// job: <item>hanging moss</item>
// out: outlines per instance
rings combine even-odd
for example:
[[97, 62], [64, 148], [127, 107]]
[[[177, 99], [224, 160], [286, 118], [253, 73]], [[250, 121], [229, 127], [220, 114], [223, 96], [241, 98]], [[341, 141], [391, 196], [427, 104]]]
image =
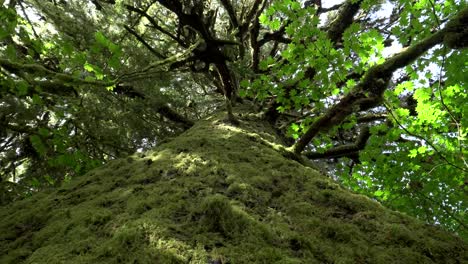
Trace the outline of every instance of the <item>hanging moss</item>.
[[219, 114], [200, 122], [182, 135], [152, 151], [113, 161], [51, 192], [38, 194], [0, 209], [0, 263], [267, 263], [462, 263], [468, 261], [466, 243], [460, 238], [407, 216], [387, 209], [364, 196], [353, 194], [311, 168], [287, 158], [288, 154], [270, 126], [254, 115], [245, 114], [239, 117], [240, 125], [234, 126], [224, 122], [224, 114]]

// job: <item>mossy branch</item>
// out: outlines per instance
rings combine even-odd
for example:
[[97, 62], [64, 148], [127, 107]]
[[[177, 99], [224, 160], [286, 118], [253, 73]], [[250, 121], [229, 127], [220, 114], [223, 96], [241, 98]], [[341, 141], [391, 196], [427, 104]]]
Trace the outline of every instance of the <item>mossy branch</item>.
[[362, 0], [357, 1], [348, 1], [341, 6], [339, 13], [336, 19], [331, 23], [330, 28], [326, 31], [328, 31], [328, 36], [333, 43], [337, 43], [341, 41], [344, 31], [352, 24], [353, 20], [355, 14], [359, 11]]
[[38, 75], [46, 76], [50, 77], [56, 81], [62, 82], [64, 84], [87, 85], [105, 87], [113, 86], [116, 82], [112, 81], [88, 80], [81, 79], [68, 74], [55, 72], [46, 68], [41, 65], [37, 64], [24, 64], [11, 61], [11, 60], [0, 58], [0, 66], [9, 72], [14, 74], [21, 75], [26, 72], [31, 74]]
[[[386, 60], [383, 64], [377, 65], [369, 69], [364, 76], [363, 80], [354, 87], [349, 94], [348, 94], [316, 120], [291, 148], [297, 154], [301, 153], [313, 138], [320, 132], [327, 131], [332, 127], [341, 123], [347, 117], [353, 113], [366, 110], [381, 104], [383, 92], [388, 88], [388, 84], [393, 72], [400, 68], [410, 64], [435, 45], [445, 43], [450, 48], [458, 48], [468, 46], [468, 29], [468, 7], [465, 7], [458, 15], [448, 22], [445, 28], [424, 39], [419, 42]], [[457, 39], [466, 40], [456, 45], [450, 42], [454, 35]]]
[[154, 73], [154, 70], [161, 70], [162, 67], [169, 66], [169, 67], [173, 64], [187, 60], [195, 49], [204, 42], [200, 37], [198, 40], [187, 49], [180, 53], [174, 55], [168, 58], [154, 62], [150, 64], [146, 67], [141, 70], [122, 75], [118, 77], [117, 82], [128, 82], [132, 81], [139, 80], [146, 78]]
[[[45, 92], [61, 95], [76, 95], [76, 91], [71, 87], [74, 85], [87, 85], [103, 87], [110, 87], [115, 85], [119, 82], [115, 81], [85, 80], [63, 73], [58, 73], [37, 64], [23, 64], [0, 58], [0, 66], [9, 72], [10, 72], [19, 76], [24, 75], [25, 72], [38, 76], [47, 76], [52, 80], [38, 81], [31, 80], [32, 84], [37, 85], [44, 89]], [[159, 104], [155, 109], [158, 113], [172, 121], [182, 124], [185, 130], [193, 125], [193, 122], [180, 115], [166, 104]], [[147, 69], [172, 62], [183, 56], [186, 56], [188, 52], [183, 53], [169, 58], [150, 65]]]
[[311, 152], [305, 153], [305, 156], [310, 159], [315, 159], [334, 158], [343, 157], [352, 155], [356, 155], [359, 151], [365, 148], [367, 141], [371, 135], [368, 127], [364, 127], [358, 137], [354, 143], [334, 147], [322, 153], [315, 152]]

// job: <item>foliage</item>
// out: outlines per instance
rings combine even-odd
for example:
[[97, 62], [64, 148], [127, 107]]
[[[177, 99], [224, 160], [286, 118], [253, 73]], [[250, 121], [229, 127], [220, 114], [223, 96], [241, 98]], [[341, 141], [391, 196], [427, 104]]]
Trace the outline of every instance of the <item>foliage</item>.
[[[467, 49], [450, 50], [443, 46], [437, 46], [427, 54], [393, 75], [390, 86], [385, 93], [383, 106], [373, 109], [370, 114], [388, 114], [388, 119], [371, 123], [371, 136], [366, 146], [357, 157], [346, 157], [328, 162], [333, 173], [340, 172], [339, 179], [345, 186], [374, 198], [393, 208], [419, 216], [430, 223], [441, 223], [455, 230], [466, 229], [466, 194], [467, 166], [466, 121]], [[284, 30], [291, 41], [276, 59], [269, 57], [260, 64], [261, 69], [272, 68], [271, 74], [261, 76], [250, 85], [245, 81], [246, 94], [259, 97], [261, 101], [273, 93], [280, 111], [309, 109], [317, 117], [335, 101], [339, 100], [338, 96], [348, 93], [363, 74], [372, 66], [384, 63], [384, 39], [395, 39], [402, 43], [420, 40], [429, 35], [434, 26], [442, 27], [441, 22], [462, 7], [451, 1], [435, 4], [425, 0], [412, 5], [407, 1], [401, 1], [400, 19], [383, 25], [373, 21], [374, 28], [369, 30], [369, 23], [352, 23], [343, 34], [343, 42], [338, 45], [331, 43], [329, 37], [322, 29], [311, 27], [319, 24], [318, 17], [313, 15], [314, 9], [303, 9], [292, 1], [276, 1], [259, 19], [270, 30], [279, 30], [278, 17], [293, 20]], [[363, 125], [356, 123], [356, 118], [366, 113], [357, 113], [330, 133], [323, 133], [314, 142], [312, 150], [323, 153], [346, 140]], [[307, 118], [300, 122], [291, 123], [289, 133], [297, 139], [310, 122]], [[306, 75], [306, 71], [311, 68], [315, 69], [313, 79]], [[416, 29], [407, 31], [408, 17], [412, 18], [411, 26]], [[391, 32], [379, 31], [380, 26], [391, 27]], [[365, 14], [369, 20], [373, 20], [370, 14]], [[458, 65], [457, 71], [453, 65]], [[303, 39], [314, 40], [308, 42]]]
[[129, 1], [121, 0], [65, 1], [11, 0], [0, 2], [0, 203], [5, 204], [43, 189], [54, 188], [110, 160], [152, 148], [186, 130], [199, 120], [226, 104], [229, 121], [237, 122], [231, 106], [242, 101], [253, 101], [265, 119], [275, 125], [295, 158], [303, 155], [316, 162], [316, 167], [327, 173], [348, 188], [377, 200], [388, 206], [465, 235], [468, 158], [466, 138], [468, 133], [467, 78], [467, 9], [465, 1], [403, 0], [382, 1], [370, 0], [350, 0], [333, 7], [322, 5], [321, 1], [267, 0], [220, 1]]

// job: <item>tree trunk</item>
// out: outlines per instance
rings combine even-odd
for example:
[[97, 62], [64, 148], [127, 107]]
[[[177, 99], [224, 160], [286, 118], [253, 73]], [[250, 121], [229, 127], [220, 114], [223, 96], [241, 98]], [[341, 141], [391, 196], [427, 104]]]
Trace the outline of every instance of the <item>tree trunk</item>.
[[311, 168], [289, 158], [288, 152], [269, 124], [251, 112], [248, 106], [240, 106], [235, 108], [239, 124], [235, 126], [225, 120], [225, 114], [219, 113], [197, 123], [182, 135], [152, 151], [113, 161], [49, 193], [43, 192], [0, 209], [0, 263], [463, 263], [468, 260], [466, 243], [462, 239], [420, 221], [385, 208], [364, 196], [353, 194]]

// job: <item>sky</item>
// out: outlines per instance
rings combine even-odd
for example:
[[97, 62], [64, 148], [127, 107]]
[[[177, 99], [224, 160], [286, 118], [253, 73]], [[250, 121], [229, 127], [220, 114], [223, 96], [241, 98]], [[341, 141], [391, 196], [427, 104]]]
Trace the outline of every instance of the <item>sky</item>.
[[345, 1], [343, 0], [322, 0], [322, 8], [328, 8], [341, 3]]

